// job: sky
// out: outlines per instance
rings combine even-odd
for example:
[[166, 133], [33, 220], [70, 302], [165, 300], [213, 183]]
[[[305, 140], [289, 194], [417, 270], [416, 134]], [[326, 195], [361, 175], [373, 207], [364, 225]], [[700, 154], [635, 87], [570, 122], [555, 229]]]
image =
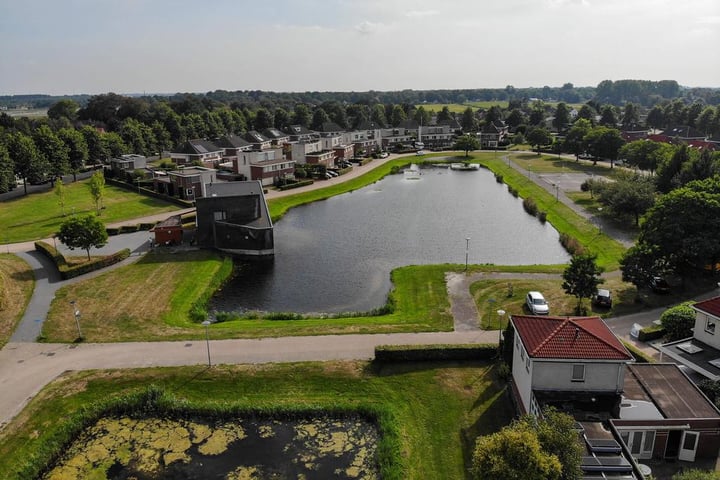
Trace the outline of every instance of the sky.
[[595, 86], [604, 79], [674, 80], [689, 87], [720, 87], [720, 0], [207, 0], [0, 0], [0, 95], [31, 94], [161, 93], [254, 90], [290, 92], [447, 89], [561, 86], [569, 82], [576, 86]]

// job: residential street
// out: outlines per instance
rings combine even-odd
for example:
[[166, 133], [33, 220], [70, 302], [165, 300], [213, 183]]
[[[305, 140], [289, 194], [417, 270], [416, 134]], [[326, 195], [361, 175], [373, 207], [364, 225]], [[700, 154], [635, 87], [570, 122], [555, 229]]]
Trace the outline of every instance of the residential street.
[[[88, 276], [66, 282], [61, 281], [45, 259], [33, 251], [33, 241], [8, 246], [9, 251], [16, 252], [35, 269], [36, 288], [24, 317], [10, 341], [0, 352], [0, 428], [18, 414], [31, 398], [56, 377], [67, 371], [114, 368], [136, 368], [158, 366], [206, 365], [208, 361], [208, 344], [212, 364], [227, 364], [372, 359], [376, 345], [391, 344], [430, 344], [497, 343], [498, 331], [482, 331], [478, 329], [478, 313], [468, 288], [471, 283], [483, 277], [527, 278], [530, 274], [471, 274], [449, 273], [447, 277], [448, 292], [455, 324], [455, 332], [439, 333], [351, 335], [274, 338], [245, 340], [196, 341], [99, 344], [34, 344], [57, 288], [69, 282], [85, 280]], [[148, 231], [111, 237], [106, 252], [112, 252], [129, 247], [133, 253], [129, 259], [113, 268], [137, 260], [148, 248]], [[607, 320], [608, 324], [619, 337], [628, 340], [632, 323], [647, 325], [658, 319], [663, 310], [659, 309]], [[299, 189], [283, 192], [270, 191], [268, 198], [289, 195], [353, 178], [396, 157], [392, 155], [386, 159], [373, 160], [369, 165], [354, 168], [349, 174]], [[555, 194], [554, 186], [525, 171], [520, 170]], [[149, 218], [137, 219], [123, 223], [160, 220], [172, 215], [167, 213]], [[558, 195], [560, 200], [577, 209], [565, 195]], [[651, 346], [636, 345], [651, 354], [655, 353]]]

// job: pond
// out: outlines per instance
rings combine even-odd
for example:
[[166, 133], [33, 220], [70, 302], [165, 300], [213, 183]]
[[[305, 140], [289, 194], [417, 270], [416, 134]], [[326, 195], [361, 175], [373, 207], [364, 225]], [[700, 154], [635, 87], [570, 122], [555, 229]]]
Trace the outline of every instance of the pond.
[[275, 256], [273, 261], [240, 263], [238, 273], [211, 301], [210, 310], [243, 312], [249, 310], [310, 313], [365, 312], [384, 305], [391, 286], [390, 271], [399, 266], [449, 263], [464, 264], [467, 245], [469, 264], [511, 265], [567, 263], [569, 256], [559, 242], [559, 233], [548, 223], [544, 224], [524, 211], [522, 201], [509, 193], [506, 185], [497, 182], [490, 170], [456, 171], [445, 168], [424, 168], [419, 179], [411, 180], [402, 175], [391, 175], [362, 189], [292, 209], [275, 226]]
[[357, 418], [316, 418], [278, 421], [271, 419], [250, 420], [238, 419], [211, 421], [200, 419], [182, 419], [134, 418], [124, 417], [105, 417], [83, 431], [63, 454], [58, 463], [42, 478], [49, 480], [92, 478], [152, 480], [167, 479], [207, 479], [212, 478], [235, 479], [267, 478], [280, 479], [316, 478], [353, 479], [373, 479], [379, 477], [376, 455], [378, 436], [377, 428], [366, 420]]

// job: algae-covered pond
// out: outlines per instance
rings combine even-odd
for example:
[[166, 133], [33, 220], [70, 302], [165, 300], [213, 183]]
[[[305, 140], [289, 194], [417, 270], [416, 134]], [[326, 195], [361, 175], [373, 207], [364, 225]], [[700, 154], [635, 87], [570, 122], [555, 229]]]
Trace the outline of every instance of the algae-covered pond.
[[90, 478], [153, 480], [160, 479], [305, 479], [322, 478], [345, 479], [379, 479], [376, 457], [378, 434], [376, 427], [367, 420], [359, 418], [319, 418], [286, 420], [260, 419], [226, 419], [215, 421], [200, 419], [171, 419], [149, 418], [141, 419], [124, 417], [105, 417], [83, 431], [79, 435], [42, 479], [63, 480]]

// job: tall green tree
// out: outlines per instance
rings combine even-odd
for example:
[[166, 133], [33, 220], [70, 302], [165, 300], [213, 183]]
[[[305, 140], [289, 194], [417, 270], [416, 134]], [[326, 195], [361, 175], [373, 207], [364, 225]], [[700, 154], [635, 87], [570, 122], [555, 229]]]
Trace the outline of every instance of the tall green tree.
[[105, 178], [102, 170], [96, 170], [91, 177], [88, 186], [92, 197], [95, 204], [97, 214], [99, 215], [103, 206], [103, 201], [105, 194]]
[[429, 111], [427, 111], [422, 105], [416, 109], [413, 119], [419, 124], [424, 125], [428, 125], [431, 119], [431, 115]]
[[688, 148], [687, 145], [681, 145], [674, 149], [672, 156], [658, 165], [657, 174], [655, 178], [658, 191], [662, 193], [667, 193], [681, 186], [682, 182], [681, 173], [686, 164], [692, 163], [692, 158], [696, 155], [695, 151]]
[[611, 160], [611, 169], [618, 157], [619, 151], [625, 142], [620, 133], [617, 129], [604, 126], [597, 126], [590, 130], [583, 140], [587, 147], [587, 151], [593, 156], [594, 165], [601, 158]]
[[445, 122], [449, 122], [453, 118], [448, 106], [444, 105], [441, 110], [437, 115], [437, 124], [441, 124]]
[[46, 125], [42, 125], [33, 132], [33, 140], [38, 150], [49, 162], [49, 173], [55, 177], [61, 176], [70, 171], [69, 156], [69, 150], [58, 136]]
[[638, 105], [629, 102], [624, 106], [623, 111], [621, 122], [623, 129], [629, 129], [633, 127], [638, 124], [639, 120], [639, 110]]
[[319, 107], [314, 108], [310, 129], [317, 131], [321, 131], [324, 124], [330, 121], [330, 119], [328, 115], [323, 108]]
[[89, 125], [81, 127], [80, 132], [85, 140], [88, 150], [88, 160], [93, 163], [103, 162], [107, 159], [108, 155], [105, 145], [102, 139], [101, 134], [97, 129]]
[[24, 133], [17, 132], [9, 136], [8, 152], [13, 162], [16, 174], [23, 179], [24, 193], [27, 194], [27, 182], [42, 181], [49, 173], [49, 166], [43, 154], [37, 148], [32, 138]]
[[477, 131], [477, 120], [474, 112], [471, 107], [467, 107], [463, 112], [461, 119], [461, 125], [464, 133], [474, 132]]
[[643, 140], [637, 140], [625, 144], [619, 149], [618, 157], [626, 160], [629, 165], [654, 174], [658, 167], [669, 159], [676, 148], [669, 144]]
[[376, 104], [372, 106], [370, 113], [370, 120], [379, 126], [383, 128], [387, 127], [388, 123], [386, 115], [384, 106], [381, 104]]
[[582, 477], [581, 465], [583, 449], [577, 440], [576, 421], [572, 416], [561, 412], [552, 407], [545, 407], [542, 417], [527, 415], [520, 418], [518, 422], [535, 431], [542, 449], [547, 453], [557, 456], [562, 466], [561, 480], [575, 480]]
[[564, 146], [564, 150], [574, 154], [576, 157], [576, 161], [579, 161], [580, 154], [584, 153], [586, 148], [584, 141], [585, 138], [592, 128], [592, 124], [589, 120], [582, 118], [578, 118], [568, 132], [565, 139]]
[[481, 147], [477, 137], [472, 134], [465, 134], [457, 138], [455, 146], [456, 149], [465, 151], [465, 157], [468, 157], [469, 151], [473, 150], [477, 150]]
[[660, 315], [660, 322], [665, 332], [665, 341], [671, 342], [687, 338], [693, 335], [692, 329], [695, 323], [696, 315], [695, 311], [692, 307], [695, 301], [688, 301], [674, 306], [667, 309]]
[[646, 211], [654, 205], [656, 193], [655, 188], [655, 184], [652, 178], [647, 176], [628, 172], [623, 172], [618, 174], [613, 182], [606, 182], [600, 191], [599, 200], [603, 205], [607, 206], [614, 215], [618, 217], [629, 215], [633, 217], [635, 225], [639, 227], [639, 219]]
[[109, 132], [101, 135], [101, 140], [103, 144], [103, 149], [109, 157], [117, 157], [130, 152], [123, 139], [117, 132]]
[[0, 143], [0, 193], [4, 193], [9, 191], [16, 186], [15, 185], [14, 164], [4, 144]]
[[541, 127], [536, 127], [529, 130], [526, 135], [526, 139], [531, 145], [535, 146], [538, 155], [540, 155], [541, 147], [550, 144], [552, 141], [552, 137], [550, 133], [545, 128]]
[[405, 111], [402, 107], [402, 105], [397, 104], [392, 106], [390, 121], [391, 125], [395, 127], [399, 126], [400, 124], [407, 120], [407, 116]]
[[75, 120], [80, 107], [78, 103], [71, 99], [61, 99], [53, 104], [48, 110], [47, 114], [49, 118], [54, 119], [66, 118], [71, 121]]
[[308, 106], [302, 103], [299, 103], [294, 106], [294, 109], [292, 119], [293, 124], [309, 127], [311, 122], [312, 117]]
[[84, 167], [87, 162], [89, 157], [88, 146], [85, 138], [80, 131], [70, 128], [66, 128], [58, 131], [58, 136], [65, 145], [68, 151], [68, 158], [70, 171], [73, 173], [73, 181], [77, 180], [76, 174]]
[[107, 243], [108, 235], [104, 225], [101, 220], [92, 214], [84, 216], [72, 216], [61, 224], [59, 230], [56, 235], [58, 239], [70, 249], [80, 248], [86, 250], [89, 261], [91, 248], [100, 248]]
[[271, 113], [266, 109], [261, 107], [256, 110], [253, 125], [254, 130], [261, 131], [265, 129], [269, 128], [273, 126], [273, 118]]
[[563, 280], [562, 287], [567, 294], [575, 296], [578, 300], [576, 308], [576, 312], [579, 316], [584, 314], [583, 299], [588, 299], [592, 297], [597, 290], [598, 285], [605, 281], [600, 277], [603, 270], [596, 263], [596, 255], [588, 254], [581, 254], [572, 256], [570, 263], [563, 273]]
[[56, 178], [54, 185], [54, 193], [57, 198], [58, 204], [61, 208], [61, 212], [62, 216], [65, 216], [66, 192], [66, 187], [63, 182], [62, 178]]
[[555, 128], [559, 133], [565, 130], [567, 125], [570, 123], [570, 110], [564, 102], [559, 102], [556, 108], [552, 123]]

